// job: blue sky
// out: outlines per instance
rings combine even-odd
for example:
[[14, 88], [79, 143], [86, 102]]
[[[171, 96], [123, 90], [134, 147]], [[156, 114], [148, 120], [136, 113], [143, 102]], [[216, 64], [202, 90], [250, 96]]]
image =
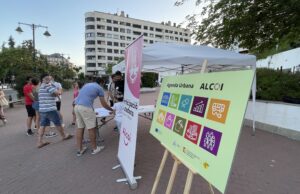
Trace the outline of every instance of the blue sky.
[[39, 27], [36, 31], [36, 49], [40, 50], [43, 54], [61, 53], [69, 54], [72, 62], [76, 65], [84, 65], [84, 13], [90, 11], [98, 11], [111, 13], [115, 13], [124, 10], [125, 14], [129, 14], [129, 17], [157, 22], [168, 21], [179, 23], [185, 20], [186, 15], [195, 13], [200, 9], [195, 7], [193, 0], [187, 1], [187, 3], [179, 7], [174, 6], [175, 0], [8, 0], [0, 0], [0, 44], [7, 41], [11, 34], [18, 45], [24, 40], [32, 39], [32, 29], [28, 26], [21, 26], [24, 32], [19, 35], [15, 30], [18, 26], [18, 22], [31, 23], [48, 26], [48, 30], [52, 36], [48, 38], [42, 35], [46, 30]]

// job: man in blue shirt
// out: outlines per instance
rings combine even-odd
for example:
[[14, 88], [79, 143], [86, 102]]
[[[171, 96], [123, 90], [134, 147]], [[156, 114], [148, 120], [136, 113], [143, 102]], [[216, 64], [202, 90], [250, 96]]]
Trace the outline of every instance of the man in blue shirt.
[[86, 84], [80, 89], [79, 94], [75, 100], [75, 106], [74, 110], [76, 117], [76, 121], [78, 128], [76, 133], [78, 150], [77, 156], [81, 156], [85, 152], [86, 148], [82, 146], [82, 142], [85, 128], [88, 130], [92, 148], [93, 149], [92, 154], [95, 154], [101, 151], [105, 146], [97, 146], [96, 141], [96, 115], [93, 108], [94, 101], [98, 96], [103, 107], [111, 111], [113, 111], [109, 106], [105, 100], [104, 95], [104, 89], [99, 85], [103, 82], [101, 78], [96, 78], [95, 82]]
[[40, 126], [38, 134], [38, 140], [37, 147], [40, 148], [44, 146], [49, 144], [49, 142], [43, 142], [43, 137], [45, 130], [47, 126], [50, 126], [50, 120], [54, 123], [62, 138], [64, 140], [71, 139], [72, 135], [64, 133], [64, 129], [61, 124], [61, 120], [58, 113], [55, 100], [56, 96], [60, 95], [60, 93], [56, 88], [51, 82], [51, 78], [52, 77], [47, 74], [45, 74], [41, 76], [42, 83], [39, 90], [38, 96], [39, 102], [40, 122]]

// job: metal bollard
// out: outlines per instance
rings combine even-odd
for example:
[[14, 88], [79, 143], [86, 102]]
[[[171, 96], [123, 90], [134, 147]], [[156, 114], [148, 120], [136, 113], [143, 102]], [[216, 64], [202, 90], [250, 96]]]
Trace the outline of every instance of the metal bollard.
[[14, 107], [14, 104], [12, 102], [12, 97], [13, 96], [9, 95], [9, 107], [12, 108]]

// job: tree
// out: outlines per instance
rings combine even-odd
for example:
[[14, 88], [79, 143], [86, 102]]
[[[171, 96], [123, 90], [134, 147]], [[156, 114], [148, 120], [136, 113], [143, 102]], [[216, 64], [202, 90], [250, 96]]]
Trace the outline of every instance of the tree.
[[15, 42], [12, 36], [10, 36], [8, 40], [9, 49], [10, 48], [14, 48], [15, 44]]
[[[234, 0], [208, 0], [206, 1], [196, 0], [196, 5], [200, 5], [204, 6], [202, 13], [200, 14], [203, 18], [201, 22], [195, 22], [195, 18], [199, 15], [193, 15], [187, 16], [189, 24], [196, 36], [196, 40], [203, 44], [210, 44], [216, 47], [228, 49], [237, 43], [242, 48], [246, 48], [256, 54], [260, 54], [277, 46], [288, 47], [299, 44], [300, 40], [300, 1], [298, 0]], [[181, 0], [174, 2], [177, 6], [181, 5], [187, 0]]]

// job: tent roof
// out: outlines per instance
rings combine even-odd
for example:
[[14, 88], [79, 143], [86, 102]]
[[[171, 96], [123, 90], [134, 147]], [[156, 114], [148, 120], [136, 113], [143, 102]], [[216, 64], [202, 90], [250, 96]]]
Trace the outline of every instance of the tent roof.
[[[239, 68], [247, 66], [248, 67], [250, 66], [255, 67], [256, 63], [256, 57], [252, 55], [242, 54], [236, 53], [232, 51], [214, 48], [208, 46], [198, 45], [179, 44], [173, 43], [155, 43], [143, 48], [143, 55], [142, 59], [143, 71], [158, 72], [174, 70], [179, 71], [184, 66], [184, 70], [196, 71], [200, 71], [202, 63], [207, 59], [208, 69], [214, 68], [214, 70], [223, 69], [232, 69]], [[113, 68], [114, 72], [118, 70], [123, 71], [125, 64], [122, 62]]]

